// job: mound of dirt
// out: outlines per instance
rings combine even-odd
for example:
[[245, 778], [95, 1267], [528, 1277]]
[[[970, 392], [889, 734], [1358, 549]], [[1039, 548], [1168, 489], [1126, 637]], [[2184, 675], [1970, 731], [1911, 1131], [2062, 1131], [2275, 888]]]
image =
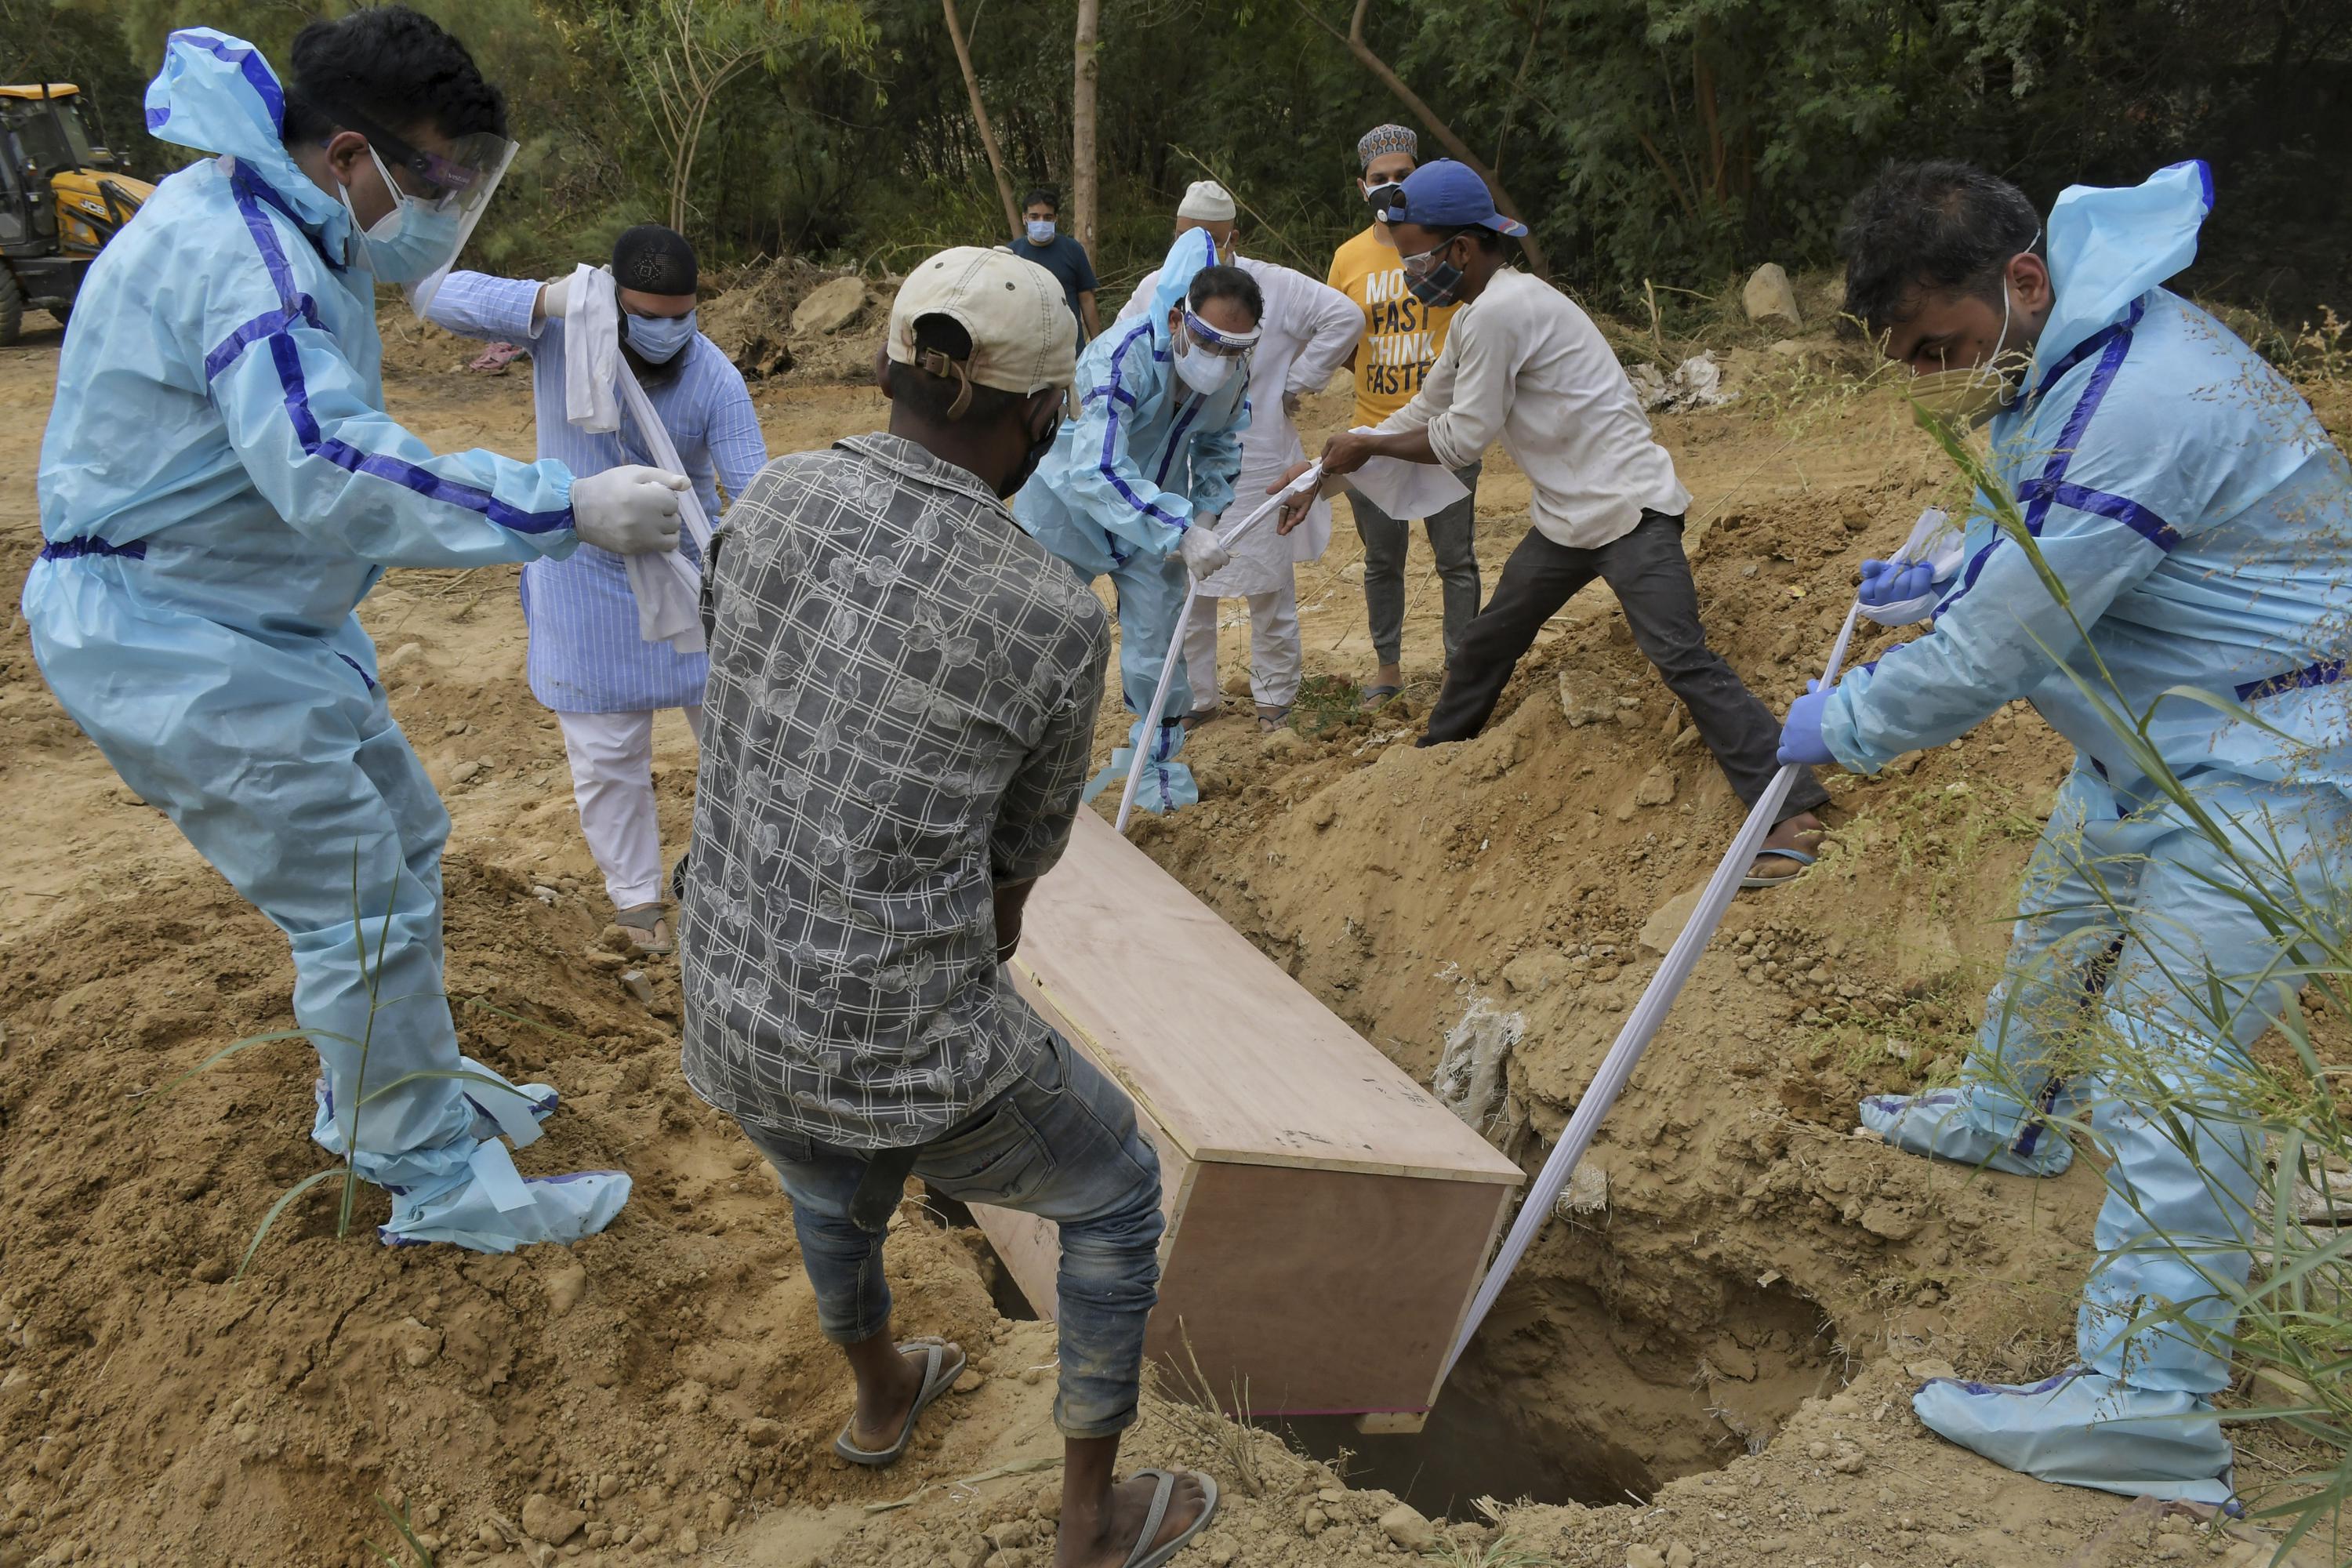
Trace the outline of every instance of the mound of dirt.
[[[419, 320], [404, 300], [392, 295], [378, 306], [378, 322], [383, 348], [383, 366], [387, 375], [450, 375], [464, 372], [469, 364], [483, 354], [488, 345], [482, 341], [457, 334], [433, 322]], [[523, 369], [522, 380], [528, 384], [528, 358], [511, 362]]]
[[[554, 1081], [566, 1103], [523, 1168], [625, 1167], [637, 1191], [608, 1235], [504, 1258], [377, 1247], [372, 1195], [339, 1240], [332, 1183], [296, 1199], [232, 1282], [265, 1211], [324, 1160], [307, 1140], [311, 1069], [298, 1042], [254, 1047], [164, 1094], [158, 1089], [236, 1037], [289, 1025], [286, 944], [115, 777], [42, 688], [17, 620], [0, 638], [0, 783], [12, 785], [0, 869], [0, 1568], [80, 1562], [342, 1568], [391, 1537], [374, 1500], [403, 1508], [443, 1563], [628, 1565], [688, 1558], [760, 1568], [1037, 1568], [1052, 1532], [1051, 1331], [999, 1316], [978, 1238], [910, 1202], [889, 1252], [904, 1328], [958, 1337], [977, 1373], [892, 1473], [851, 1471], [829, 1455], [849, 1391], [816, 1326], [786, 1206], [737, 1131], [687, 1092], [676, 1068], [675, 968], [649, 963], [650, 1005], [620, 982], [552, 720], [527, 694], [514, 569], [392, 573], [364, 608], [396, 713], [451, 806], [449, 984], [469, 1049], [508, 1073]], [[1927, 1165], [1849, 1135], [1853, 1097], [1946, 1074], [1970, 1030], [2025, 846], [2063, 757], [2036, 719], [2012, 713], [1955, 746], [1837, 786], [1832, 848], [1798, 884], [1741, 898], [1595, 1148], [1576, 1199], [1543, 1234], [1458, 1376], [1493, 1426], [1432, 1429], [1451, 1476], [1426, 1535], [1392, 1510], [1431, 1453], [1300, 1429], [1320, 1462], [1188, 1407], [1149, 1397], [1129, 1459], [1205, 1466], [1226, 1489], [1226, 1513], [1183, 1563], [1351, 1564], [1441, 1550], [1454, 1561], [1589, 1568], [1879, 1563], [1930, 1568], [2241, 1560], [2251, 1542], [2003, 1473], [1926, 1435], [1907, 1413], [1907, 1381], [1936, 1360], [2008, 1381], [2063, 1363], [2099, 1173], [2037, 1184]], [[1138, 831], [1150, 851], [1384, 1051], [1426, 1081], [1465, 1019], [1512, 1020], [1482, 1035], [1497, 1086], [1478, 1123], [1523, 1165], [1539, 1163], [1648, 974], [1673, 902], [1705, 877], [1739, 813], [1597, 586], [1549, 626], [1485, 737], [1457, 748], [1410, 747], [1438, 673], [1438, 586], [1419, 542], [1408, 576], [1407, 696], [1369, 716], [1349, 696], [1370, 665], [1352, 529], [1299, 578], [1312, 700], [1273, 736], [1228, 720], [1193, 736], [1203, 805]], [[1814, 671], [1861, 555], [1893, 542], [1945, 482], [1887, 405], [1793, 383], [1780, 402], [1661, 421], [1696, 503], [1689, 544], [1717, 644], [1773, 704]], [[394, 365], [392, 411], [433, 445], [532, 451], [530, 401], [517, 382]], [[31, 478], [55, 358], [16, 351], [0, 367], [0, 573], [20, 579], [37, 545]], [[792, 451], [880, 423], [872, 391], [817, 384], [757, 393], [772, 450]], [[674, 714], [656, 728], [656, 782], [667, 844], [682, 845], [694, 786], [692, 742]], [[1526, 479], [1497, 454], [1481, 481], [1480, 554], [1491, 570], [1525, 528]], [[1531, 1451], [1576, 1479], [1525, 1508], [1475, 1500]], [[2241, 1428], [2243, 1478], [2263, 1481], [2310, 1461], [2270, 1435]], [[1338, 389], [1309, 401], [1309, 443], [1349, 414]], [[1243, 625], [1227, 625], [1223, 673], [1246, 692]], [[1110, 696], [1098, 738], [1125, 730]]]
[[881, 341], [889, 301], [900, 281], [893, 277], [868, 283], [865, 307], [835, 321], [832, 330], [821, 331], [797, 329], [793, 319], [803, 301], [813, 292], [854, 273], [821, 268], [800, 258], [788, 256], [760, 263], [736, 272], [701, 311], [702, 329], [752, 382], [788, 375], [796, 382], [862, 382], [871, 380], [873, 353]]

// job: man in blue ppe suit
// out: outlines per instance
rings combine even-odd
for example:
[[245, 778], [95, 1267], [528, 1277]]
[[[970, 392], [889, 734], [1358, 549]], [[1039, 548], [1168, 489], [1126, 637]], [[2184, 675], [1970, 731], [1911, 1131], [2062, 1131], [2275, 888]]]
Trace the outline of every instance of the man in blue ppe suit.
[[[2335, 927], [2336, 889], [2352, 871], [2341, 635], [2352, 603], [2352, 490], [2344, 462], [2294, 389], [2211, 317], [2159, 286], [2189, 263], [2213, 193], [2202, 163], [2176, 164], [2133, 189], [2069, 188], [2049, 214], [2045, 261], [2037, 214], [2012, 185], [1962, 164], [1893, 167], [1859, 201], [1844, 238], [1852, 306], [1917, 374], [1921, 404], [1954, 418], [1989, 417], [1993, 466], [2072, 606], [2061, 606], [1979, 496], [1958, 564], [1940, 587], [1932, 630], [1791, 709], [1780, 757], [1873, 773], [1904, 751], [1948, 742], [2014, 699], [2028, 700], [2078, 752], [2029, 869], [2007, 966], [1958, 1089], [1864, 1101], [1863, 1122], [1898, 1148], [2022, 1175], [2064, 1170], [2072, 1149], [2045, 1118], [2063, 1105], [2086, 1110], [2092, 1134], [2111, 1156], [2094, 1268], [2078, 1317], [2079, 1366], [2019, 1387], [1932, 1379], [1914, 1401], [1930, 1428], [2013, 1469], [2116, 1492], [2220, 1504], [2232, 1494], [2231, 1452], [2210, 1401], [2229, 1381], [2230, 1286], [2244, 1281], [2260, 1148], [2212, 1107], [2252, 1044], [2294, 999], [2294, 957], [2238, 894], [2260, 880]], [[2117, 708], [2152, 716], [2149, 740], [2220, 829], [2221, 843], [2151, 785], [2061, 661]], [[1864, 595], [1896, 598], [1922, 586], [1917, 571], [1875, 572]], [[2259, 725], [2166, 691], [2183, 685], [2236, 700]], [[2067, 1082], [2070, 1050], [2090, 1071]]]
[[[1065, 424], [1034, 475], [1013, 500], [1016, 520], [1041, 543], [1088, 581], [1108, 574], [1118, 594], [1122, 689], [1129, 710], [1143, 715], [1157, 689], [1185, 598], [1185, 572], [1210, 576], [1230, 559], [1213, 535], [1218, 518], [1232, 502], [1248, 413], [1249, 352], [1258, 338], [1264, 301], [1256, 281], [1240, 268], [1218, 264], [1213, 237], [1197, 227], [1176, 237], [1149, 311], [1089, 342], [1076, 364], [1077, 416]], [[1139, 807], [1165, 812], [1196, 802], [1199, 792], [1179, 753], [1192, 696], [1180, 658], [1136, 795]], [[1127, 777], [1133, 751], [1121, 747], [1088, 786], [1087, 798]], [[1147, 744], [1139, 716], [1129, 736], [1129, 747]]]
[[145, 107], [151, 134], [216, 155], [173, 174], [94, 265], [62, 357], [38, 475], [44, 544], [22, 601], [38, 663], [61, 703], [136, 792], [168, 813], [206, 859], [290, 938], [296, 970], [294, 1012], [322, 1059], [313, 1138], [394, 1194], [387, 1242], [447, 1241], [488, 1251], [598, 1231], [625, 1202], [629, 1179], [609, 1171], [523, 1181], [497, 1135], [528, 1143], [555, 1100], [546, 1085], [511, 1086], [461, 1057], [443, 989], [441, 855], [449, 820], [377, 687], [373, 650], [352, 612], [388, 565], [465, 567], [569, 552], [583, 539], [626, 552], [675, 548], [678, 477], [636, 468], [586, 478], [479, 451], [437, 457], [383, 414], [374, 284], [425, 282], [448, 265], [509, 154], [502, 101], [456, 40], [415, 11], [387, 5], [303, 29], [285, 84], [249, 44], [205, 28], [173, 33]]

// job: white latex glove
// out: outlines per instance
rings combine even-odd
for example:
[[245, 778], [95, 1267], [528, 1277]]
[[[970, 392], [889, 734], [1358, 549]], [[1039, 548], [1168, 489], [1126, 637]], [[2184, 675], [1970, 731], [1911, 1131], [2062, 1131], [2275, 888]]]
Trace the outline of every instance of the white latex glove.
[[1196, 579], [1204, 579], [1224, 567], [1231, 560], [1230, 552], [1219, 542], [1215, 535], [1216, 516], [1196, 517], [1180, 538], [1179, 555]]
[[567, 311], [572, 274], [568, 274], [548, 280], [542, 285], [538, 302], [538, 316], [542, 321], [562, 320]]
[[625, 465], [575, 479], [571, 492], [575, 530], [581, 541], [625, 555], [675, 551], [680, 531], [679, 498], [690, 482], [683, 476], [640, 465]]

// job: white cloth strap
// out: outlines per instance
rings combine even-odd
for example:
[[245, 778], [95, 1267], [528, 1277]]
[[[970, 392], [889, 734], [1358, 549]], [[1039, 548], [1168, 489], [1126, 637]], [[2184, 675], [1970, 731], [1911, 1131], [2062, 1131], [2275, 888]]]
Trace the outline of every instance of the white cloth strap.
[[[1176, 616], [1161, 672], [1138, 737], [1114, 827], [1123, 835], [1130, 818], [1145, 760], [1149, 756], [1172, 679], [1181, 656], [1181, 646], [1192, 605], [1200, 595], [1200, 580], [1187, 573], [1187, 591]], [[1217, 534], [1218, 543], [1228, 548], [1255, 524], [1277, 510], [1287, 498], [1315, 487], [1323, 472], [1319, 458], [1284, 489], [1274, 494], [1238, 522], [1226, 527]]]
[[[667, 431], [620, 352], [620, 322], [614, 283], [609, 272], [583, 263], [573, 274], [563, 318], [567, 422], [594, 435], [617, 431], [624, 409], [643, 437], [652, 466], [675, 474], [686, 471]], [[641, 639], [668, 643], [681, 656], [706, 651], [700, 612], [700, 570], [682, 551], [663, 554], [625, 556], [625, 565], [637, 609]], [[712, 529], [691, 486], [679, 498], [684, 531], [702, 558], [708, 558]]]
[[[1540, 1228], [1552, 1217], [1555, 1204], [1714, 933], [1801, 769], [1788, 765], [1780, 767], [1755, 805], [1706, 886], [1682, 931], [1677, 935], [1576, 1106], [1568, 1125], [1544, 1164], [1475, 1294], [1449, 1352], [1440, 1381], [1449, 1375]], [[1858, 602], [1848, 613], [1827, 661], [1822, 685], [1835, 684], [1860, 614]]]

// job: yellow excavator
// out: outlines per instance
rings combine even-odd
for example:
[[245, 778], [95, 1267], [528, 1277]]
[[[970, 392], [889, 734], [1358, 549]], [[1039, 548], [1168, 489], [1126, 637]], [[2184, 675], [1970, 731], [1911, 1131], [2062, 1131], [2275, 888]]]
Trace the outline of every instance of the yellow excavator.
[[16, 341], [26, 308], [44, 309], [64, 325], [91, 260], [152, 194], [155, 186], [130, 176], [113, 153], [94, 142], [82, 118], [79, 89], [72, 83], [0, 86], [0, 346]]

